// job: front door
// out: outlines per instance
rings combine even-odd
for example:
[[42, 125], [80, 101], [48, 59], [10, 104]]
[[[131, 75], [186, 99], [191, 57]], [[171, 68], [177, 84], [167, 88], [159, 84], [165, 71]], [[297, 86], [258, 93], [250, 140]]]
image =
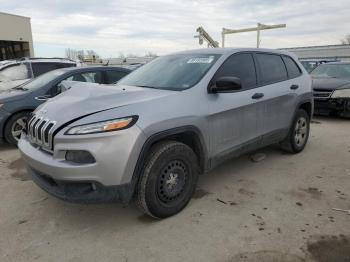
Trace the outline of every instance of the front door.
[[258, 143], [261, 135], [258, 125], [257, 114], [260, 105], [259, 101], [253, 98], [257, 92], [257, 81], [255, 65], [252, 54], [248, 53], [239, 53], [233, 55], [226, 60], [218, 70], [214, 76], [212, 83], [214, 83], [217, 78], [230, 76], [240, 78], [242, 85], [242, 89], [229, 93], [208, 94], [209, 107], [210, 113], [209, 117], [210, 135], [210, 149], [211, 157], [215, 160], [222, 160], [240, 151], [253, 143]]

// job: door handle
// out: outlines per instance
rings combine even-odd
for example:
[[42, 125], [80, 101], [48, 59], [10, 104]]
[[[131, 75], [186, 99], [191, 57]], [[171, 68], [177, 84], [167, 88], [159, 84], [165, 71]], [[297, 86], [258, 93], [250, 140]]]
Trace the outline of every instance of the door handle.
[[265, 95], [262, 93], [255, 93], [252, 97], [252, 99], [259, 99], [263, 97]]
[[295, 90], [299, 88], [299, 85], [293, 85], [289, 88], [292, 90]]
[[43, 96], [39, 96], [35, 97], [36, 100], [41, 101], [46, 101], [51, 98], [53, 98], [49, 95], [45, 95]]

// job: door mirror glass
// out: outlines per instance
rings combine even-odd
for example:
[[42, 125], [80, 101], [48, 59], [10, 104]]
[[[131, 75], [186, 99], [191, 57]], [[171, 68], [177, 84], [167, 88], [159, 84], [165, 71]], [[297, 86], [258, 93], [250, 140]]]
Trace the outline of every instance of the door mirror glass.
[[210, 93], [218, 93], [233, 92], [241, 89], [242, 88], [242, 84], [240, 79], [236, 77], [221, 77], [215, 81], [215, 84], [210, 87], [209, 90]]

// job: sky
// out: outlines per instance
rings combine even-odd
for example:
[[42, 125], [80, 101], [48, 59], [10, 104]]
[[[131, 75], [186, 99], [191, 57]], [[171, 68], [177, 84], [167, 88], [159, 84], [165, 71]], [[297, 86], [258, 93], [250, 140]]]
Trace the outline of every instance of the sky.
[[[125, 55], [133, 54], [142, 56], [149, 52], [161, 55], [176, 51], [201, 48], [207, 45], [199, 46], [198, 39], [194, 38], [197, 26], [202, 26], [215, 40], [221, 42], [221, 31], [223, 27], [233, 29], [237, 29], [256, 26], [257, 23], [272, 24], [287, 23], [287, 28], [261, 31], [261, 47], [268, 48], [279, 48], [335, 44], [340, 44], [340, 40], [350, 33], [350, 0], [248, 0], [196, 0], [99, 0], [0, 0], [0, 11], [20, 15], [31, 17], [35, 56], [63, 56], [66, 48], [94, 50], [102, 57], [118, 57], [121, 53]], [[256, 32], [250, 32], [226, 36], [225, 47], [256, 47]]]

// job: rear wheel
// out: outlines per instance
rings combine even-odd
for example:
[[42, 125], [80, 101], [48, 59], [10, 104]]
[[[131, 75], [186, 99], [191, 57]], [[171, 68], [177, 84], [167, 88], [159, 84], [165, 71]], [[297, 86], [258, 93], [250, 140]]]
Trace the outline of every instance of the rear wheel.
[[296, 114], [294, 119], [293, 124], [286, 139], [282, 142], [281, 143], [281, 148], [285, 151], [292, 153], [298, 153], [302, 151], [305, 147], [308, 140], [310, 127], [310, 118], [305, 110], [301, 109], [299, 109]]
[[29, 112], [22, 112], [20, 113], [14, 114], [8, 121], [5, 127], [4, 133], [6, 141], [11, 144], [13, 145], [17, 145], [19, 138], [20, 140], [21, 133], [26, 124], [28, 118]]
[[137, 191], [137, 197], [138, 205], [142, 211], [155, 218], [165, 218], [173, 215], [181, 211], [188, 203], [192, 197], [195, 189], [199, 173], [199, 169], [197, 157], [191, 148], [182, 143], [171, 141], [166, 141], [153, 146], [143, 168]]

